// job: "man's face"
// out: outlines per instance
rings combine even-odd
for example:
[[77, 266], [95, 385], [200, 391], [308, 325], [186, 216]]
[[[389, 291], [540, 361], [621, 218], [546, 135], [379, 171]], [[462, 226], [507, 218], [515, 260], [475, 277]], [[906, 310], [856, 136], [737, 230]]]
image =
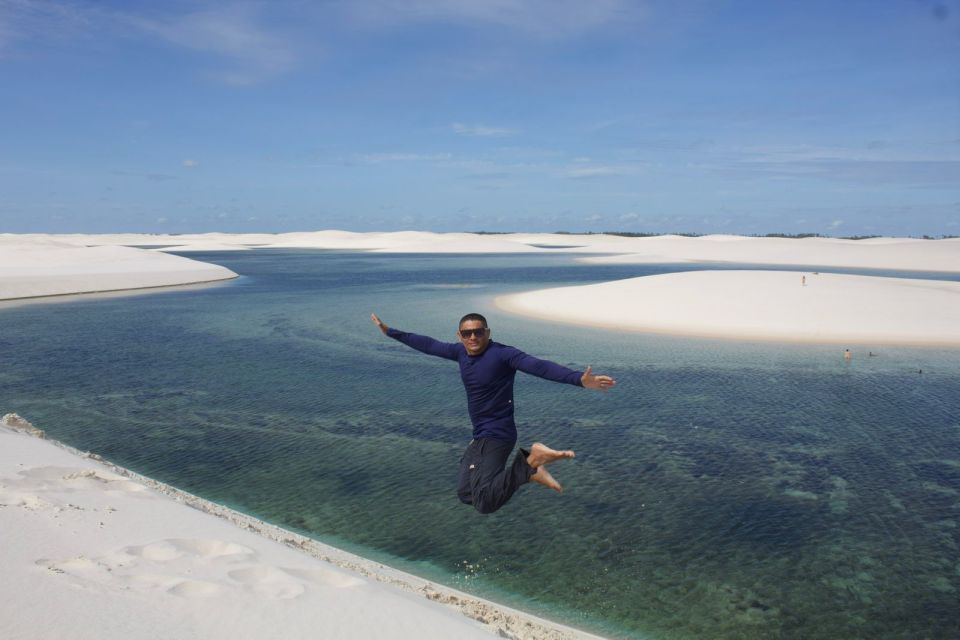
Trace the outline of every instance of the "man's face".
[[467, 320], [462, 323], [459, 328], [458, 335], [461, 342], [469, 355], [473, 356], [481, 354], [488, 346], [490, 333], [489, 329], [484, 327], [483, 322], [476, 320]]

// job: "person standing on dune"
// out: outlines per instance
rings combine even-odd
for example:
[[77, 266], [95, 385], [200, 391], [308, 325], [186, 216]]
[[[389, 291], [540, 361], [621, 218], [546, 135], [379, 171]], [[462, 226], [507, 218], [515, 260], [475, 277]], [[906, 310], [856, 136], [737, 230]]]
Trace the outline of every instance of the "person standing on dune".
[[517, 429], [514, 421], [513, 390], [515, 374], [520, 371], [549, 380], [592, 389], [606, 390], [617, 384], [612, 377], [593, 374], [589, 365], [583, 374], [550, 361], [538, 359], [515, 348], [492, 341], [486, 319], [481, 314], [469, 313], [460, 320], [457, 343], [444, 343], [429, 337], [401, 331], [389, 327], [375, 314], [371, 314], [371, 319], [385, 335], [424, 353], [459, 362], [462, 380], [467, 394], [468, 409], [473, 427], [473, 437], [461, 458], [457, 494], [461, 502], [472, 505], [481, 514], [491, 513], [502, 507], [520, 486], [532, 481], [560, 492], [562, 487], [545, 468], [547, 464], [576, 456], [572, 450], [556, 451], [537, 441], [527, 450], [520, 448], [510, 467], [506, 467], [506, 461], [517, 440]]

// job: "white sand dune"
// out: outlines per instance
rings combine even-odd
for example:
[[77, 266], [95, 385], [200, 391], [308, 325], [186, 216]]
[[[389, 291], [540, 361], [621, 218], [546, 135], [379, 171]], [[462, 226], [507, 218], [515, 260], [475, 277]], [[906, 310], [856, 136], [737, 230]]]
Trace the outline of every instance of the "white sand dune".
[[160, 247], [173, 251], [261, 248], [307, 248], [408, 253], [548, 253], [608, 254], [583, 256], [585, 262], [618, 264], [647, 263], [719, 262], [749, 264], [862, 268], [923, 271], [960, 272], [960, 239], [924, 240], [908, 238], [875, 238], [860, 240], [825, 238], [797, 239], [716, 235], [693, 237], [670, 235], [647, 237], [627, 237], [603, 234], [482, 234], [417, 232], [362, 233], [332, 230], [273, 234], [228, 234], [218, 233], [171, 235], [157, 234], [73, 234], [50, 236], [40, 234], [0, 235], [0, 247], [10, 243], [53, 243], [80, 246], [137, 246]]
[[190, 246], [202, 244], [215, 244], [246, 246], [267, 245], [278, 240], [279, 234], [238, 234], [216, 233], [194, 234], [148, 234], [123, 233], [119, 234], [0, 234], [0, 246], [6, 242], [33, 243], [48, 241], [75, 246], [111, 246], [156, 247]]
[[0, 638], [7, 640], [152, 640], [156, 638], [201, 638], [208, 640], [245, 638], [408, 639], [489, 638], [504, 635], [555, 639], [592, 637], [442, 587], [288, 532], [37, 437], [39, 433], [17, 416], [6, 415], [0, 423], [0, 566], [4, 567], [0, 590]]
[[505, 236], [497, 235], [484, 235], [457, 233], [429, 234], [417, 239], [409, 238], [404, 238], [402, 242], [396, 242], [387, 247], [374, 249], [378, 252], [409, 253], [526, 253], [542, 252], [544, 250], [514, 241]]
[[47, 238], [28, 241], [18, 240], [12, 241], [10, 236], [0, 237], [0, 300], [134, 289], [201, 283], [236, 278], [237, 274], [223, 267], [172, 255], [123, 246], [78, 246]]
[[[960, 239], [922, 240], [903, 238], [876, 238], [863, 240], [762, 238], [720, 235], [700, 237], [664, 236], [635, 238], [600, 234], [482, 234], [417, 232], [362, 233], [328, 230], [275, 234], [228, 234], [216, 233], [181, 235], [123, 234], [101, 235], [0, 235], [0, 299], [19, 298], [215, 281], [237, 275], [225, 268], [162, 253], [166, 251], [222, 251], [258, 248], [306, 248], [400, 253], [575, 253], [585, 262], [600, 264], [685, 263], [721, 263], [809, 266], [822, 270], [836, 267], [960, 273]], [[498, 303], [505, 309], [538, 317], [602, 326], [686, 334], [792, 340], [867, 341], [880, 340], [922, 344], [952, 344], [954, 336], [950, 329], [954, 299], [949, 290], [888, 278], [820, 277], [819, 287], [804, 290], [805, 298], [797, 298], [791, 287], [773, 282], [772, 278], [797, 278], [760, 271], [715, 271], [707, 275], [678, 274], [618, 283], [507, 297]], [[581, 301], [592, 300], [587, 314]], [[156, 247], [148, 251], [127, 245]]]
[[496, 303], [501, 309], [538, 318], [614, 329], [729, 338], [811, 342], [872, 343], [960, 346], [960, 282], [833, 274], [772, 271], [731, 271], [682, 272], [635, 278], [599, 284], [541, 290], [498, 297]]
[[922, 240], [899, 238], [877, 238], [862, 240], [848, 240], [828, 238], [787, 239], [783, 238], [760, 238], [733, 236], [707, 236], [694, 238], [675, 236], [659, 236], [647, 238], [632, 238], [617, 255], [589, 257], [583, 261], [598, 264], [619, 264], [673, 262], [724, 262], [773, 265], [840, 267], [898, 270], [960, 272], [960, 239]]
[[178, 253], [183, 252], [206, 252], [229, 251], [250, 251], [252, 247], [240, 244], [231, 244], [211, 242], [203, 243], [198, 243], [179, 245], [166, 246], [150, 248], [149, 251]]

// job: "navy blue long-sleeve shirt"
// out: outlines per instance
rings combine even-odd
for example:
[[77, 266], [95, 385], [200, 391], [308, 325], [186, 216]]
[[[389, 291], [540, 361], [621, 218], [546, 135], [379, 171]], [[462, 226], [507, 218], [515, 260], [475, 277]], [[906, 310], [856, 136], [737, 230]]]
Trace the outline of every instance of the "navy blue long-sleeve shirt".
[[552, 381], [581, 386], [581, 373], [550, 361], [535, 358], [513, 347], [490, 341], [487, 347], [480, 355], [470, 356], [461, 343], [444, 343], [429, 337], [389, 328], [386, 335], [421, 352], [458, 362], [462, 379], [467, 395], [468, 409], [472, 424], [474, 439], [489, 438], [514, 443], [518, 437], [514, 419], [513, 390], [516, 371], [520, 371]]

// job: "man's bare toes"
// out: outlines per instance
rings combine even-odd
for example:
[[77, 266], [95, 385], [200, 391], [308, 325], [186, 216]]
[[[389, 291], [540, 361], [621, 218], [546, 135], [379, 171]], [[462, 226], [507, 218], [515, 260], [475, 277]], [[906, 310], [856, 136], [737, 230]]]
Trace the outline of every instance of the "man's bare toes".
[[575, 452], [571, 450], [554, 450], [539, 442], [532, 445], [530, 454], [527, 459], [527, 463], [531, 466], [538, 467], [563, 459], [575, 457]]
[[537, 470], [530, 478], [530, 481], [535, 482], [552, 489], [562, 494], [562, 487], [550, 473], [545, 469], [547, 468], [541, 466]]

